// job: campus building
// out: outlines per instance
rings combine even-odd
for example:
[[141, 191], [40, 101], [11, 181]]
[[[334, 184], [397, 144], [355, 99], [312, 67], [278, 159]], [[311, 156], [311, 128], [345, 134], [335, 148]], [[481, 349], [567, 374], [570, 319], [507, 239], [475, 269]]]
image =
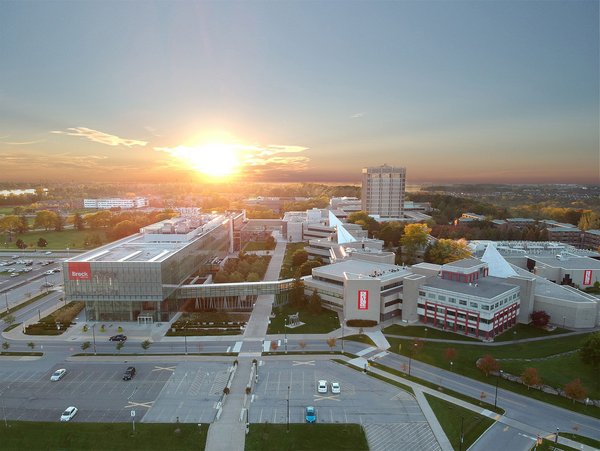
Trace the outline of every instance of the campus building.
[[137, 197], [135, 198], [110, 198], [88, 199], [84, 199], [84, 208], [97, 209], [109, 209], [113, 208], [128, 209], [142, 208], [149, 205], [148, 199], [144, 197]]
[[393, 167], [386, 165], [376, 167], [370, 167], [362, 169], [362, 191], [361, 204], [362, 210], [366, 212], [370, 215], [376, 215], [382, 218], [403, 218], [404, 214], [405, 183], [406, 181], [406, 168], [402, 167]]

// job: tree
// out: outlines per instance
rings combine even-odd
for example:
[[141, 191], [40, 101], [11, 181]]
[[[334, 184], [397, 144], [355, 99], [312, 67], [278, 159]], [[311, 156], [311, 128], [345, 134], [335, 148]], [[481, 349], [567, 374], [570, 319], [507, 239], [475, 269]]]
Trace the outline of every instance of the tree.
[[35, 343], [34, 342], [30, 342], [26, 345], [32, 350], [32, 352], [35, 347]]
[[150, 347], [152, 343], [148, 340], [144, 340], [141, 344], [142, 349], [146, 352]]
[[74, 217], [73, 218], [73, 224], [75, 228], [76, 229], [80, 231], [85, 229], [85, 223], [82, 217], [79, 213], [75, 213]]
[[266, 248], [270, 250], [275, 249], [276, 245], [276, 241], [274, 237], [270, 235], [271, 236], [268, 236], [265, 242], [265, 244]]
[[405, 255], [408, 263], [414, 263], [417, 250], [425, 247], [427, 243], [429, 234], [432, 230], [425, 224], [407, 224], [404, 228], [404, 233], [400, 241], [401, 245], [403, 248], [403, 255]]
[[277, 350], [279, 346], [278, 342], [276, 340], [272, 340], [270, 344], [270, 348], [273, 352], [277, 351]]
[[528, 389], [532, 386], [537, 386], [541, 384], [541, 379], [536, 368], [528, 367], [523, 372], [521, 375], [521, 380], [528, 388]]
[[396, 221], [390, 221], [384, 223], [380, 228], [378, 238], [381, 240], [383, 240], [386, 246], [397, 246], [401, 238], [404, 228], [404, 227], [400, 222]]
[[120, 353], [121, 350], [124, 346], [124, 342], [117, 342], [116, 346], [116, 350]]
[[472, 255], [467, 243], [464, 239], [457, 240], [447, 239], [439, 239], [439, 240], [427, 248], [425, 256], [425, 261], [431, 263], [440, 264], [440, 265], [467, 258]]
[[455, 361], [458, 354], [457, 350], [455, 348], [449, 347], [444, 350], [444, 358], [448, 361]]
[[583, 212], [577, 226], [582, 230], [585, 231], [593, 229], [597, 229], [600, 228], [600, 218], [594, 211], [590, 211]]
[[107, 210], [103, 210], [95, 213], [88, 214], [84, 216], [84, 220], [89, 227], [91, 228], [108, 227], [112, 216], [111, 212]]
[[328, 338], [327, 338], [326, 342], [329, 347], [331, 352], [332, 352], [334, 347], [336, 346], [336, 339], [332, 337]]
[[292, 266], [297, 268], [299, 267], [308, 260], [308, 253], [306, 250], [302, 249], [297, 249], [292, 256]]
[[499, 365], [496, 359], [490, 354], [487, 354], [478, 360], [476, 364], [477, 368], [481, 370], [485, 374], [486, 378], [490, 373], [495, 372], [499, 370]]
[[550, 315], [548, 314], [544, 311], [534, 311], [530, 314], [530, 318], [534, 326], [541, 328], [547, 326], [550, 321]]
[[10, 326], [15, 323], [16, 319], [16, 317], [12, 314], [7, 314], [3, 319], [4, 323], [8, 326]]
[[572, 381], [568, 383], [564, 386], [564, 390], [565, 394], [568, 398], [572, 399], [573, 403], [576, 400], [581, 400], [587, 396], [587, 390], [583, 386], [581, 382], [580, 378], [577, 378]]
[[130, 220], [125, 220], [116, 224], [112, 229], [109, 234], [111, 238], [115, 240], [120, 239], [133, 234], [137, 233], [139, 229], [139, 225], [134, 222]]
[[305, 341], [303, 340], [302, 340], [298, 342], [299, 347], [303, 350], [305, 349], [307, 345]]
[[59, 232], [64, 230], [65, 218], [61, 215], [59, 213], [55, 213], [55, 216], [53, 226], [55, 231], [59, 231]]
[[298, 277], [296, 277], [293, 283], [293, 287], [289, 295], [290, 299], [290, 303], [293, 308], [300, 308], [304, 306], [304, 284], [302, 280]]
[[313, 290], [311, 295], [308, 300], [308, 306], [311, 313], [316, 314], [320, 313], [322, 309], [322, 299], [315, 289]]
[[29, 225], [27, 217], [23, 215], [22, 214], [19, 218], [17, 225], [17, 233], [21, 234], [26, 233], [29, 229]]
[[302, 276], [308, 276], [312, 274], [312, 269], [315, 268], [319, 267], [323, 264], [320, 261], [316, 260], [309, 260], [303, 263], [302, 263], [299, 269], [301, 277]]
[[58, 214], [48, 210], [39, 210], [36, 214], [34, 221], [34, 228], [42, 228], [46, 230], [46, 231], [56, 226]]
[[37, 247], [44, 248], [46, 247], [48, 243], [47, 240], [42, 237], [40, 237], [37, 242]]
[[3, 350], [6, 351], [10, 348], [10, 343], [8, 342], [3, 342], [2, 345]]
[[83, 352], [87, 352], [85, 351], [90, 348], [91, 345], [89, 341], [86, 341], [81, 344], [81, 348]]
[[248, 282], [259, 282], [261, 279], [259, 275], [255, 272], [249, 272], [246, 278], [247, 283]]
[[23, 249], [27, 248], [27, 244], [21, 239], [18, 239], [15, 244], [19, 249]]
[[585, 340], [584, 340], [580, 349], [580, 356], [583, 363], [591, 366], [596, 370], [600, 364], [600, 332], [595, 332], [595, 333], [588, 335]]

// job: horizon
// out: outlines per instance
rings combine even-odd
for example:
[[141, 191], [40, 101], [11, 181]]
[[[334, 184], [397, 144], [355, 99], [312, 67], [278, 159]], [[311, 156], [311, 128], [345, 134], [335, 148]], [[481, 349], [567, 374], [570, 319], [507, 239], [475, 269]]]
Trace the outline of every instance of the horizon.
[[360, 184], [361, 168], [385, 164], [406, 167], [409, 184], [600, 184], [600, 63], [599, 2], [585, 1], [478, 2], [383, 2], [307, 3], [219, 2], [177, 3], [29, 2], [7, 1], [0, 3], [0, 51], [4, 55], [0, 81], [0, 157], [3, 168], [1, 182], [53, 183], [57, 182], [136, 183], [321, 183]]

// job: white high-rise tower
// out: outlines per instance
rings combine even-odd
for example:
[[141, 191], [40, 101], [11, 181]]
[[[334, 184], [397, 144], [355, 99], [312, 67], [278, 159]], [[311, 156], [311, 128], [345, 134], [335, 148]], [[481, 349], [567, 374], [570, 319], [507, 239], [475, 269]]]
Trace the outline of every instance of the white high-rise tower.
[[386, 165], [376, 167], [362, 168], [362, 191], [361, 204], [362, 210], [369, 214], [378, 215], [384, 218], [402, 218], [404, 214], [404, 207], [406, 168], [402, 167], [393, 167]]

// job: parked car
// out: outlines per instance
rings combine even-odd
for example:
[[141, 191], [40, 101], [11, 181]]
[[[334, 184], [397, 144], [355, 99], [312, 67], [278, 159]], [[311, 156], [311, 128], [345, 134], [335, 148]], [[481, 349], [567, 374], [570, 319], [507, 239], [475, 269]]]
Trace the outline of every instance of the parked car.
[[125, 371], [124, 375], [123, 376], [123, 380], [127, 381], [132, 379], [135, 375], [136, 374], [136, 370], [135, 367], [128, 367]]
[[318, 383], [318, 390], [317, 388], [318, 393], [327, 393], [328, 389], [328, 385], [326, 380], [319, 380]]
[[316, 423], [316, 411], [315, 407], [311, 406], [307, 406], [305, 410], [305, 419], [307, 423]]
[[69, 421], [77, 414], [78, 410], [75, 406], [69, 406], [63, 413], [60, 418], [60, 422], [65, 422]]
[[127, 336], [122, 334], [116, 334], [118, 335], [111, 336], [109, 339], [109, 341], [116, 341], [123, 342], [127, 340]]
[[341, 388], [339, 382], [332, 382], [331, 385], [331, 392], [335, 394], [339, 394], [341, 392]]
[[58, 381], [64, 377], [67, 371], [67, 370], [63, 368], [64, 369], [60, 369], [56, 370], [51, 376], [50, 379], [52, 381]]

